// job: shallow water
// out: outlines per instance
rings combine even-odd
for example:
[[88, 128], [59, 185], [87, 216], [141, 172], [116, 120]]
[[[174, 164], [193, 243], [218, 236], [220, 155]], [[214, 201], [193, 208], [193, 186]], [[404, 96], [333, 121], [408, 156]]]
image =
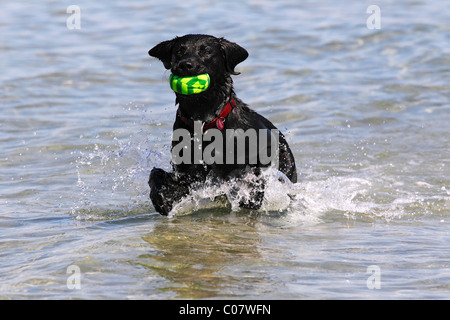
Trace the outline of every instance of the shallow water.
[[[0, 138], [0, 299], [169, 299], [182, 298], [299, 299], [450, 298], [450, 121], [450, 38], [449, 9], [446, 1], [377, 1], [381, 11], [381, 30], [366, 28], [367, 8], [372, 2], [295, 1], [273, 1], [145, 2], [132, 1], [78, 2], [81, 12], [81, 29], [68, 30], [66, 7], [55, 0], [38, 3], [3, 3], [0, 15], [0, 123], [2, 130]], [[205, 186], [182, 204], [192, 207], [169, 218], [157, 214], [148, 198], [148, 175], [153, 166], [169, 169], [171, 128], [176, 108], [167, 80], [169, 75], [160, 62], [147, 56], [147, 51], [158, 42], [188, 33], [209, 33], [238, 43], [250, 51], [250, 57], [237, 68], [242, 74], [234, 77], [235, 89], [240, 98], [274, 122], [286, 135], [295, 156], [299, 174], [299, 183], [283, 185], [272, 179], [263, 209], [256, 213], [238, 209], [230, 202], [214, 203], [210, 200], [218, 190]], [[72, 285], [69, 266], [79, 267], [79, 289]], [[373, 288], [371, 280], [377, 280], [380, 288]]]

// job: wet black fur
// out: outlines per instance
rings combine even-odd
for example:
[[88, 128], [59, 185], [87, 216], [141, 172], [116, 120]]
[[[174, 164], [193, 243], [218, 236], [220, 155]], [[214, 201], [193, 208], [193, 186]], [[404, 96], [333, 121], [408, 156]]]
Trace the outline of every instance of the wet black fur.
[[[176, 93], [176, 101], [183, 116], [194, 121], [208, 122], [214, 119], [220, 112], [228, 101], [233, 98], [237, 104], [226, 118], [223, 135], [227, 129], [265, 129], [269, 131], [276, 128], [271, 122], [251, 109], [235, 95], [231, 75], [237, 75], [233, 68], [248, 57], [248, 51], [236, 44], [224, 39], [206, 35], [187, 35], [162, 42], [149, 51], [149, 55], [160, 59], [166, 69], [170, 69], [173, 74], [179, 76], [195, 76], [199, 74], [208, 73], [211, 79], [210, 87], [202, 93], [191, 95], [184, 95]], [[205, 182], [207, 176], [218, 183], [233, 178], [239, 178], [250, 171], [258, 176], [263, 165], [258, 164], [214, 164], [210, 165], [194, 164], [187, 164], [173, 165], [173, 172], [170, 173], [158, 168], [153, 168], [150, 175], [149, 184], [151, 189], [150, 197], [155, 208], [160, 214], [167, 215], [171, 210], [174, 204], [178, 202], [189, 193], [189, 189]], [[283, 135], [279, 134], [279, 170], [285, 174], [292, 182], [296, 182], [297, 176], [294, 157]], [[252, 192], [250, 196], [241, 198], [241, 207], [253, 209], [257, 209], [261, 206], [264, 194], [264, 181], [257, 181], [252, 183]], [[173, 129], [184, 128], [190, 131], [193, 137], [193, 128], [192, 123], [185, 124], [177, 115]], [[207, 144], [203, 143], [203, 149]], [[172, 146], [176, 145], [176, 140]]]

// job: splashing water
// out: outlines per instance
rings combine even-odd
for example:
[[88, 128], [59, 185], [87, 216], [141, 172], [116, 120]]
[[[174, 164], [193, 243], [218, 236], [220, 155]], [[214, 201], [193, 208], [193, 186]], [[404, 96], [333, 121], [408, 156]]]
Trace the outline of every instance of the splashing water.
[[278, 212], [289, 211], [293, 201], [295, 202], [296, 192], [295, 185], [291, 183], [285, 175], [274, 169], [266, 169], [259, 178], [250, 173], [246, 175], [241, 179], [232, 179], [219, 185], [215, 184], [209, 179], [199, 188], [194, 189], [174, 207], [169, 216], [173, 217], [188, 214], [193, 211], [207, 207], [218, 207], [225, 206], [230, 207], [230, 211], [240, 211], [240, 204], [242, 200], [247, 199], [251, 197], [252, 187], [249, 185], [260, 179], [264, 180], [266, 185], [264, 195], [264, 200], [262, 206], [258, 211], [261, 212]]
[[[378, 165], [346, 174], [326, 176], [313, 172], [302, 177], [300, 182], [293, 184], [279, 171], [272, 169], [264, 170], [263, 177], [266, 185], [262, 207], [257, 211], [260, 216], [281, 216], [293, 223], [319, 222], [323, 216], [332, 213], [348, 218], [363, 217], [367, 219], [382, 218], [388, 220], [411, 215], [427, 214], [446, 209], [449, 203], [449, 192], [444, 187], [440, 188], [440, 195], [429, 195], [419, 192], [432, 188], [430, 184], [419, 181], [415, 183], [416, 190], [402, 189], [402, 183], [386, 177], [385, 172], [391, 167]], [[170, 172], [170, 128], [163, 128], [159, 122], [152, 120], [144, 106], [127, 106], [126, 112], [139, 112], [141, 121], [132, 123], [133, 127], [140, 128], [136, 133], [126, 136], [114, 135], [108, 143], [96, 143], [88, 150], [82, 153], [76, 162], [77, 184], [80, 190], [80, 194], [71, 211], [80, 219], [110, 219], [136, 214], [154, 212], [149, 197], [148, 177], [151, 169], [158, 166]], [[238, 206], [243, 197], [249, 197], [251, 190], [245, 182], [256, 177], [248, 175], [241, 181], [232, 180], [218, 185], [208, 180], [201, 187], [194, 189], [174, 207], [169, 216], [173, 218], [190, 214], [203, 209], [207, 209], [213, 212], [225, 208], [231, 212], [246, 212]], [[128, 126], [127, 132], [134, 131]]]
[[72, 213], [78, 215], [78, 219], [95, 219], [114, 218], [151, 211], [149, 199], [149, 188], [147, 182], [151, 168], [157, 163], [167, 170], [170, 162], [170, 146], [161, 142], [167, 134], [149, 134], [162, 125], [154, 121], [148, 116], [146, 107], [139, 105], [131, 105], [124, 108], [125, 114], [129, 116], [129, 112], [138, 112], [141, 116], [139, 123], [133, 122], [125, 127], [126, 132], [133, 132], [132, 128], [140, 128], [137, 132], [130, 135], [121, 136], [120, 132], [116, 133], [111, 137], [102, 137], [102, 144], [96, 143], [85, 151], [81, 152], [76, 162], [77, 184], [81, 194], [72, 208]]

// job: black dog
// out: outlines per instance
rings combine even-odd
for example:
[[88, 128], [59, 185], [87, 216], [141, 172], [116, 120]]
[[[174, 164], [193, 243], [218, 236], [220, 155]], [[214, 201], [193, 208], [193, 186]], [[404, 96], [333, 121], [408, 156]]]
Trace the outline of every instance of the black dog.
[[[173, 129], [185, 129], [190, 133], [192, 148], [186, 148], [192, 151], [196, 147], [194, 139], [199, 139], [199, 134], [194, 132], [195, 123], [201, 124], [201, 137], [209, 128], [215, 128], [217, 132], [221, 132], [225, 141], [227, 129], [234, 129], [239, 134], [250, 129], [266, 132], [269, 143], [266, 149], [267, 155], [272, 151], [270, 146], [272, 130], [277, 128], [268, 120], [251, 109], [235, 96], [231, 75], [240, 74], [234, 71], [236, 65], [248, 58], [248, 51], [236, 44], [224, 39], [206, 35], [186, 35], [160, 43], [149, 51], [149, 55], [161, 60], [165, 68], [170, 70], [174, 76], [183, 77], [192, 77], [202, 74], [208, 74], [210, 78], [209, 86], [205, 91], [194, 94], [185, 94], [176, 92], [176, 102], [179, 106]], [[150, 197], [155, 208], [160, 214], [167, 215], [172, 209], [173, 205], [189, 194], [191, 188], [204, 183], [209, 177], [218, 183], [234, 178], [242, 178], [248, 171], [259, 177], [262, 168], [270, 166], [266, 163], [262, 163], [258, 157], [257, 161], [252, 161], [250, 151], [251, 140], [246, 147], [246, 155], [234, 153], [233, 162], [225, 161], [227, 143], [223, 142], [223, 150], [214, 150], [214, 159], [222, 159], [213, 163], [189, 161], [173, 164], [173, 172], [169, 173], [159, 168], [153, 168], [150, 175], [149, 184], [151, 189]], [[296, 182], [297, 176], [294, 157], [283, 135], [279, 132], [278, 141], [278, 168], [291, 182]], [[258, 209], [262, 204], [264, 192], [264, 182], [257, 179], [250, 183], [253, 191], [248, 195], [240, 197], [240, 206], [245, 208]], [[210, 142], [200, 145], [203, 152]], [[254, 144], [260, 145], [262, 137], [258, 136], [258, 140]], [[173, 150], [178, 142], [172, 141]], [[235, 140], [232, 152], [237, 149]]]

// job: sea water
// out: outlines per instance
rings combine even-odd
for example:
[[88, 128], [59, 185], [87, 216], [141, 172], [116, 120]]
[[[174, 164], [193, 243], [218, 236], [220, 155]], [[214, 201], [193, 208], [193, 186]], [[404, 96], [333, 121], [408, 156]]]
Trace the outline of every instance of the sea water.
[[[450, 101], [450, 10], [446, 1], [378, 1], [379, 15], [368, 7], [375, 4], [367, 1], [336, 2], [330, 1], [198, 1], [142, 2], [133, 1], [78, 2], [76, 10], [56, 1], [3, 3], [0, 15], [0, 128], [0, 299], [167, 299], [184, 298], [297, 299], [450, 298]], [[207, 184], [188, 195], [167, 218], [156, 213], [149, 199], [148, 175], [154, 166], [170, 171], [170, 140], [176, 108], [168, 82], [169, 75], [160, 62], [148, 56], [147, 51], [157, 43], [187, 33], [207, 33], [236, 42], [248, 50], [251, 56], [236, 68], [242, 74], [233, 77], [237, 96], [271, 121], [285, 134], [297, 161], [298, 183], [280, 183], [276, 172], [270, 172], [263, 207], [256, 211], [240, 209], [231, 184], [216, 186]]]

